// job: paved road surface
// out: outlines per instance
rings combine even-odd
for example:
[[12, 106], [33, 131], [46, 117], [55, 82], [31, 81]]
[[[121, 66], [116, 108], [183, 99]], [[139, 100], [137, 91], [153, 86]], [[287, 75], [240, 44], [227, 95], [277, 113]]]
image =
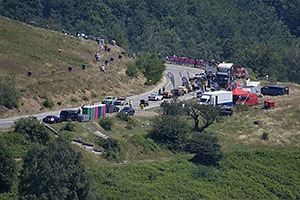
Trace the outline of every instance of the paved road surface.
[[[156, 92], [160, 89], [161, 89], [161, 91], [164, 86], [166, 90], [170, 90], [174, 88], [170, 81], [167, 77], [166, 74], [171, 71], [174, 75], [175, 81], [175, 87], [182, 85], [181, 77], [185, 77], [188, 78], [188, 76], [187, 72], [189, 73], [191, 77], [195, 74], [203, 72], [204, 70], [196, 68], [189, 67], [178, 65], [170, 64], [166, 64], [166, 70], [164, 74], [163, 81], [156, 87], [150, 91], [148, 91], [142, 94], [137, 95], [130, 97], [128, 97], [132, 99], [133, 105], [132, 103], [133, 108], [137, 109], [141, 109], [139, 107], [139, 103], [140, 99], [147, 99], [148, 95], [151, 93]], [[6, 129], [12, 127], [15, 121], [21, 118], [25, 118], [31, 116], [35, 116], [39, 120], [40, 120], [48, 115], [54, 115], [59, 116], [60, 112], [60, 110], [56, 111], [54, 111], [37, 114], [28, 115], [9, 118], [0, 119], [0, 129]], [[157, 106], [160, 104], [160, 101], [150, 101], [149, 104], [149, 108]], [[195, 93], [190, 93], [179, 98], [182, 99], [189, 99], [196, 95]], [[79, 108], [75, 108], [73, 109], [77, 109]]]

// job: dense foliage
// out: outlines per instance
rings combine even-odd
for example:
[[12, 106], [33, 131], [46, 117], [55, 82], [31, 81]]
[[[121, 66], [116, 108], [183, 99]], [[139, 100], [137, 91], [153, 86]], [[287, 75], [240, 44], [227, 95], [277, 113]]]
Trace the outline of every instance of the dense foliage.
[[[37, 22], [36, 26], [58, 30], [62, 29], [73, 34], [77, 32], [87, 34], [91, 37], [102, 37], [108, 40], [115, 39], [119, 45], [133, 52], [150, 52], [156, 54], [160, 52], [164, 55], [178, 55], [207, 60], [212, 59], [233, 62], [251, 68], [259, 77], [267, 74], [274, 79], [295, 81], [300, 82], [299, 76], [295, 76], [300, 70], [299, 58], [300, 14], [300, 1], [280, 0], [269, 1], [259, 0], [249, 1], [245, 0], [223, 1], [209, 1], [185, 0], [170, 2], [165, 0], [157, 1], [134, 1], [126, 0], [122, 1], [112, 0], [106, 1], [90, 0], [85, 3], [77, 0], [63, 1], [33, 0], [29, 1], [7, 0], [1, 0], [0, 9], [2, 15], [29, 23]], [[132, 66], [128, 72], [134, 75], [136, 71]]]
[[90, 182], [88, 174], [86, 173], [82, 162], [82, 155], [74, 150], [68, 141], [59, 138], [50, 143], [45, 147], [37, 144], [32, 147], [27, 154], [24, 160], [23, 169], [21, 173], [19, 188], [19, 192], [22, 199], [75, 199], [82, 200], [87, 198], [90, 186]]
[[35, 142], [45, 145], [53, 139], [53, 136], [47, 128], [42, 124], [38, 121], [30, 117], [28, 118], [22, 118], [15, 122], [15, 127], [14, 131], [15, 133], [23, 135], [25, 138], [27, 140], [34, 143]]
[[300, 199], [299, 189], [300, 185], [299, 181], [300, 173], [299, 152], [293, 152], [273, 150], [253, 150], [251, 151], [244, 151], [227, 153], [225, 159], [223, 159], [218, 167], [200, 165], [180, 159], [167, 162], [158, 162], [142, 164], [120, 165], [112, 167], [105, 167], [92, 171], [92, 175], [97, 178], [97, 184], [102, 195], [110, 199], [212, 199], [270, 199], [274, 200], [285, 199]]
[[13, 158], [13, 156], [9, 149], [8, 149], [6, 144], [0, 139], [0, 193], [7, 192], [9, 192], [13, 184], [15, 183], [16, 179], [17, 165]]

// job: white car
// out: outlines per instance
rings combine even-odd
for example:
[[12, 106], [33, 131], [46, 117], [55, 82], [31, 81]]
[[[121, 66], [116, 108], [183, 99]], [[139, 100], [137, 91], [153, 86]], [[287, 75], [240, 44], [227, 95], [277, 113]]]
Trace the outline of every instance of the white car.
[[160, 94], [156, 93], [152, 93], [148, 96], [148, 100], [152, 100], [156, 101], [164, 99], [162, 98], [164, 97]]

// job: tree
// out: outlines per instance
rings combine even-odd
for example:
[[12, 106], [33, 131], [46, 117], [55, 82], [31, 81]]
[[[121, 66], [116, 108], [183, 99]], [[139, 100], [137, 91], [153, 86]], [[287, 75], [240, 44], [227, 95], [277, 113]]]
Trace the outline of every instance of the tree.
[[205, 164], [215, 164], [223, 158], [223, 153], [221, 150], [221, 146], [218, 142], [218, 138], [214, 135], [211, 133], [203, 133], [201, 134], [195, 134], [189, 141], [187, 145], [187, 150], [188, 152], [196, 154], [194, 158], [193, 157], [193, 161], [199, 162]]
[[15, 122], [15, 127], [14, 132], [17, 133], [24, 135], [26, 139], [32, 142], [37, 142], [44, 145], [46, 144], [54, 138], [54, 137], [46, 127], [38, 121], [34, 119], [31, 117], [27, 118], [22, 118]]
[[163, 116], [157, 117], [154, 119], [152, 132], [151, 130], [150, 135], [150, 137], [154, 139], [157, 142], [165, 146], [171, 150], [175, 151], [179, 150], [179, 151], [184, 149], [185, 143], [186, 135], [189, 130], [189, 128], [186, 122], [183, 118], [181, 118], [178, 116], [170, 116], [166, 115], [168, 116]]
[[0, 139], [0, 193], [7, 192], [11, 189], [11, 186], [15, 183], [16, 179], [17, 164], [16, 163], [14, 160], [12, 155], [7, 147], [4, 142]]
[[[187, 114], [193, 118], [194, 120], [195, 126], [194, 124], [194, 129], [200, 132], [201, 132], [215, 122], [219, 117], [219, 108], [208, 105], [202, 105], [197, 103], [193, 103], [186, 106], [186, 108]], [[199, 118], [200, 116], [203, 122], [204, 122], [201, 128], [199, 128]]]
[[161, 110], [161, 114], [164, 115], [172, 115], [174, 116], [182, 114], [184, 111], [182, 105], [182, 103], [178, 103], [177, 104], [176, 99], [174, 99], [170, 102], [164, 102], [160, 104]]
[[56, 199], [79, 200], [87, 199], [86, 198], [89, 192], [90, 184], [90, 179], [82, 163], [82, 157], [81, 153], [75, 151], [72, 147], [69, 142], [61, 138], [57, 138], [46, 146], [43, 146], [36, 144], [30, 149], [25, 158], [19, 186], [19, 192], [22, 199]]

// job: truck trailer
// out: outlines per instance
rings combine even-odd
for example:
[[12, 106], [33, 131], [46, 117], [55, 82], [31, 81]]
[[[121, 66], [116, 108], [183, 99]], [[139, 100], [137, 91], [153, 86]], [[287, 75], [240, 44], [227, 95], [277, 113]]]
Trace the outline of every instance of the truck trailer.
[[232, 91], [212, 91], [214, 92], [209, 92], [203, 93], [200, 97], [199, 104], [208, 105], [217, 106], [228, 105], [232, 105], [233, 101]]

